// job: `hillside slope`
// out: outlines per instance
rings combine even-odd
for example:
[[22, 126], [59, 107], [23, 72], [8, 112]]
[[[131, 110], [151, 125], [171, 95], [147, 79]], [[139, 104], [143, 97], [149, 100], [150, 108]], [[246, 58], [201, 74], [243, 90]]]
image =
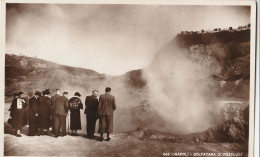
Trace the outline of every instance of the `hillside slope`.
[[68, 91], [68, 84], [72, 87], [80, 87], [85, 86], [88, 90], [88, 85], [90, 82], [94, 83], [98, 80], [105, 80], [105, 75], [96, 72], [92, 70], [77, 68], [70, 67], [57, 64], [40, 59], [23, 56], [19, 56], [6, 54], [5, 65], [6, 65], [5, 72], [5, 81], [6, 79], [5, 86], [6, 86], [5, 91], [5, 95], [8, 96], [15, 92], [24, 91], [27, 95], [27, 92], [34, 92], [36, 89], [41, 91], [45, 89], [50, 88], [52, 92], [56, 88], [60, 88], [65, 87]]

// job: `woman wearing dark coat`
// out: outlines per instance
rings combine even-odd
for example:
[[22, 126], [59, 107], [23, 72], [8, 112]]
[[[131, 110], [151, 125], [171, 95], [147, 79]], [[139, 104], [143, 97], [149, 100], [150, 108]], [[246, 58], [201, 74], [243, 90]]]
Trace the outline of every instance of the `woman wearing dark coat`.
[[47, 130], [49, 129], [50, 125], [50, 113], [51, 101], [50, 94], [49, 90], [45, 90], [42, 97], [40, 97], [39, 110], [39, 127], [42, 131], [42, 134], [45, 135], [47, 134]]
[[72, 135], [78, 135], [77, 132], [77, 130], [81, 130], [81, 124], [80, 113], [80, 109], [83, 109], [83, 105], [81, 99], [79, 97], [81, 96], [80, 93], [76, 92], [74, 96], [75, 97], [72, 97], [69, 101], [70, 118], [70, 130], [72, 130]]
[[10, 114], [13, 120], [14, 130], [15, 128], [15, 134], [17, 137], [21, 137], [21, 136], [20, 132], [22, 128], [25, 124], [25, 122], [24, 120], [26, 115], [25, 114], [25, 109], [27, 106], [27, 104], [24, 98], [23, 99], [24, 94], [23, 92], [19, 92], [18, 96], [20, 97], [14, 99], [12, 102], [10, 110], [11, 112]]

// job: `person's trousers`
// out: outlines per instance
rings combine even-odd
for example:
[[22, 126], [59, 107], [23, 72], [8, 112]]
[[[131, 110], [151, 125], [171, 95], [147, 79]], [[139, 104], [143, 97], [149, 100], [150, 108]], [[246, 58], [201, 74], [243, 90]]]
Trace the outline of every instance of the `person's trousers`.
[[92, 114], [88, 114], [86, 115], [87, 127], [87, 135], [93, 136], [95, 132], [95, 127], [97, 118], [96, 120], [96, 114], [90, 115]]
[[32, 114], [30, 115], [29, 116], [29, 135], [32, 136], [36, 135], [37, 131], [38, 133], [38, 129], [39, 125], [38, 127], [39, 121], [39, 120], [38, 116], [36, 116]]
[[25, 115], [24, 124], [27, 125], [29, 124], [30, 117], [29, 116], [29, 112], [27, 108], [25, 110]]
[[60, 135], [60, 127], [61, 129], [61, 133], [62, 135], [66, 135], [66, 116], [61, 115], [57, 114], [54, 116], [54, 127], [55, 133], [56, 135]]
[[51, 114], [51, 121], [50, 122], [52, 130], [52, 133], [55, 134], [55, 130], [54, 127], [55, 129], [54, 120], [54, 116], [55, 115]]
[[13, 116], [14, 120], [14, 129], [17, 130], [21, 130], [24, 125], [26, 124], [24, 124], [25, 120], [24, 122], [25, 118], [25, 109], [18, 109], [14, 111], [14, 118]]
[[99, 118], [99, 132], [102, 133], [112, 133], [113, 131], [113, 116], [107, 115], [101, 115]]

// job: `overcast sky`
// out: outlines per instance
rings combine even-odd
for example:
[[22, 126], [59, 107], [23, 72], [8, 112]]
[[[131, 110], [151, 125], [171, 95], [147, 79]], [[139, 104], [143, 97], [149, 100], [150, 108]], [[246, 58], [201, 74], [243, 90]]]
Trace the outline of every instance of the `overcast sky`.
[[66, 65], [96, 70], [97, 72], [115, 75], [122, 74], [130, 70], [143, 68], [149, 64], [159, 49], [170, 41], [179, 31], [195, 31], [203, 29], [208, 30], [216, 28], [227, 28], [231, 26], [235, 28], [240, 25], [245, 25], [250, 23], [250, 7], [221, 6], [179, 6], [137, 5], [81, 5], [27, 4], [20, 5], [7, 4], [7, 13], [6, 36], [7, 40], [6, 53], [21, 54], [32, 57], [36, 56], [43, 59]]

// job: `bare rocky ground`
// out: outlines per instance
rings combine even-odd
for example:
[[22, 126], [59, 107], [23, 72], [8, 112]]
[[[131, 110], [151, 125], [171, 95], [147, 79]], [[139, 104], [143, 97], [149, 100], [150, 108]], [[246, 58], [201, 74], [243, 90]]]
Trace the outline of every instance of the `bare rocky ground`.
[[84, 133], [81, 133], [80, 136], [69, 136], [54, 138], [49, 135], [32, 137], [26, 135], [28, 131], [28, 127], [24, 127], [22, 133], [23, 135], [20, 139], [12, 134], [13, 132], [8, 124], [5, 124], [4, 147], [4, 155], [7, 156], [155, 156], [163, 156], [163, 153], [214, 153], [241, 153], [245, 156], [247, 156], [248, 147], [247, 143], [217, 143], [199, 142], [194, 139], [186, 138], [190, 136], [179, 136], [160, 133], [149, 130], [144, 130], [140, 129], [133, 132], [123, 133], [115, 133], [111, 135], [111, 141], [107, 142], [108, 141], [101, 142], [97, 141], [98, 135], [95, 138], [91, 139], [86, 138]]

